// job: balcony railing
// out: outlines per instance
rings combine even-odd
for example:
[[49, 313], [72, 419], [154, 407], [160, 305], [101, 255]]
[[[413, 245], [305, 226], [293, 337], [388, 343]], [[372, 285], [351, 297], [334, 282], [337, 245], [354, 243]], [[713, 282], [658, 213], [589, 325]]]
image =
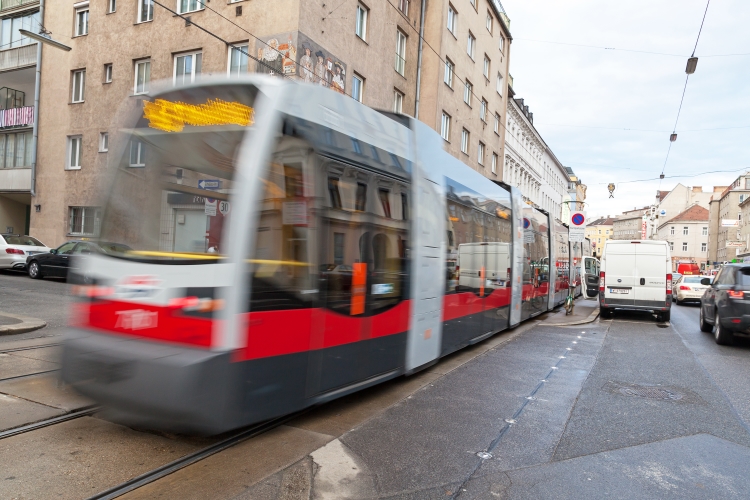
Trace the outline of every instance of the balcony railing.
[[40, 0], [0, 0], [0, 11], [2, 11], [17, 8], [29, 4], [38, 4]]
[[37, 42], [19, 47], [6, 50], [0, 51], [0, 71], [3, 71], [36, 65], [37, 61]]
[[29, 126], [33, 125], [34, 119], [34, 106], [25, 106], [23, 107], [6, 109], [4, 110], [0, 109], [0, 129], [5, 129]]

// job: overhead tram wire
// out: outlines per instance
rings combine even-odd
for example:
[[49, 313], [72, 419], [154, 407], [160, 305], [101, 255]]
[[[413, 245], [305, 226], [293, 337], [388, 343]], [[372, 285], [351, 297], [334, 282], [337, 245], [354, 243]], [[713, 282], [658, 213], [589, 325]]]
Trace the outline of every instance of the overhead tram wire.
[[[675, 122], [672, 133], [674, 136], [676, 133], [676, 129], [679, 119], [683, 103], [690, 74], [686, 68], [686, 78]], [[694, 48], [690, 57], [693, 58], [695, 55], [702, 30], [710, 3], [710, 0], [707, 0], [707, 3], [696, 40]], [[659, 190], [661, 186], [661, 179], [663, 179], [671, 148], [673, 142], [671, 138], [664, 164], [660, 175]]]
[[[659, 55], [673, 57], [686, 57], [685, 55], [679, 54], [665, 53], [632, 49], [628, 49], [613, 47], [609, 47], [585, 44], [581, 44], [544, 40], [521, 38], [514, 38], [514, 40], [542, 43], [557, 45], [561, 45], [585, 48], [589, 48], [612, 51], [638, 53], [653, 55]], [[701, 55], [700, 58], [721, 57], [748, 56], [750, 53], [733, 53], [731, 54], [721, 54]]]

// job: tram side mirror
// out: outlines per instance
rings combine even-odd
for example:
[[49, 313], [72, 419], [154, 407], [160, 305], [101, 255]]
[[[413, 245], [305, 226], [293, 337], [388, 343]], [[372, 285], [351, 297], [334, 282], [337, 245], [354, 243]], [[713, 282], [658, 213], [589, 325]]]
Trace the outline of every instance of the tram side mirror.
[[711, 284], [711, 279], [709, 278], [702, 278], [700, 284], [706, 286], [710, 286]]

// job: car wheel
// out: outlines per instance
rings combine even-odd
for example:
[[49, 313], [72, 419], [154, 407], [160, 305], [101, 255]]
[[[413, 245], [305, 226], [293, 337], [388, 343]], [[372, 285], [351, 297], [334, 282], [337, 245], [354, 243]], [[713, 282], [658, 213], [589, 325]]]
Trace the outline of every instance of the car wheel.
[[731, 345], [733, 342], [733, 336], [732, 332], [722, 326], [719, 315], [718, 310], [717, 310], [715, 315], [714, 334], [715, 340], [717, 344], [722, 345]]
[[683, 305], [683, 301], [679, 300], [678, 298], [674, 297], [674, 303], [678, 305]]
[[713, 325], [708, 324], [705, 320], [703, 312], [703, 308], [701, 304], [700, 308], [699, 317], [699, 322], [701, 331], [707, 333], [712, 331]]
[[29, 264], [28, 269], [28, 275], [33, 279], [41, 279], [43, 276], [40, 269], [38, 263], [35, 261], [33, 261]]

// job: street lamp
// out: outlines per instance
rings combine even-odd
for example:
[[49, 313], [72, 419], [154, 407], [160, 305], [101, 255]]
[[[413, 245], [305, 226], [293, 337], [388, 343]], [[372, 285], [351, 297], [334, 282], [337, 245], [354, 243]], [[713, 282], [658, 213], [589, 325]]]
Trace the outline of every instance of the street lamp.
[[696, 69], [697, 65], [698, 59], [697, 57], [690, 57], [687, 62], [686, 70], [686, 74], [690, 75], [694, 73]]
[[70, 51], [71, 47], [68, 46], [56, 41], [49, 37], [48, 33], [44, 29], [42, 33], [34, 33], [24, 29], [20, 29], [19, 31], [21, 35], [31, 38], [40, 42], [48, 44], [65, 51]]

